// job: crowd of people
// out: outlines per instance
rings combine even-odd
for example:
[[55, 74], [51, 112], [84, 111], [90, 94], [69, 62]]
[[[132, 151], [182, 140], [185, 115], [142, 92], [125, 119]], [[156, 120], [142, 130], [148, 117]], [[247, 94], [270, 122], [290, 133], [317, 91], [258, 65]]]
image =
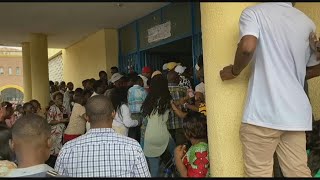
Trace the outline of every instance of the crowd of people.
[[32, 177], [53, 176], [76, 177], [176, 177], [209, 177], [209, 171], [206, 114], [204, 89], [203, 58], [201, 54], [196, 67], [199, 84], [194, 88], [192, 78], [187, 74], [186, 69], [182, 64], [174, 62], [164, 64], [162, 71], [154, 71], [149, 67], [143, 67], [141, 74], [131, 72], [127, 74], [119, 72], [117, 67], [112, 67], [110, 80], [105, 71], [100, 71], [98, 80], [91, 78], [82, 81], [82, 86], [75, 89], [72, 82], [49, 82], [50, 90], [50, 102], [44, 109], [36, 99], [13, 108], [9, 102], [2, 102], [0, 115], [1, 119], [0, 143], [6, 151], [0, 151], [0, 176], [17, 177]]
[[[2, 102], [0, 110], [0, 176], [15, 177], [53, 177], [57, 176], [72, 177], [209, 177], [210, 167], [208, 142], [203, 58], [201, 54], [195, 67], [199, 83], [196, 87], [182, 64], [171, 62], [164, 64], [161, 71], [143, 67], [141, 74], [133, 72], [121, 74], [116, 66], [111, 68], [112, 75], [110, 80], [105, 71], [99, 72], [99, 79], [87, 79], [82, 82], [83, 87], [74, 89], [73, 82], [49, 83], [51, 100], [44, 110], [36, 99], [14, 107], [8, 102]], [[271, 177], [277, 173], [274, 169], [274, 159], [280, 166], [282, 175], [286, 177], [303, 177], [320, 176], [319, 164], [319, 122], [314, 124], [314, 130], [310, 136], [306, 137], [305, 131], [312, 131], [312, 108], [304, 88], [305, 80], [320, 76], [320, 41], [315, 35], [316, 26], [306, 15], [293, 7], [295, 3], [263, 3], [245, 9], [240, 16], [240, 38], [233, 65], [226, 66], [220, 72], [221, 81], [236, 79], [247, 65], [253, 60], [253, 68], [250, 80], [240, 133], [243, 150], [244, 170], [248, 177]], [[310, 149], [309, 156], [305, 146]]]

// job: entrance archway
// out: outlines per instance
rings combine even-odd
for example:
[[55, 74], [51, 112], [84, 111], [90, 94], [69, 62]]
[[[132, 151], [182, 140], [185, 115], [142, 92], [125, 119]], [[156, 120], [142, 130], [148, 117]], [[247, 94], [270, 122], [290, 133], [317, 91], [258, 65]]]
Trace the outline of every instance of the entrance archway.
[[8, 85], [0, 88], [1, 98], [2, 101], [7, 101], [13, 103], [22, 103], [23, 101], [24, 96], [23, 92], [23, 88], [19, 87], [21, 86], [12, 85]]

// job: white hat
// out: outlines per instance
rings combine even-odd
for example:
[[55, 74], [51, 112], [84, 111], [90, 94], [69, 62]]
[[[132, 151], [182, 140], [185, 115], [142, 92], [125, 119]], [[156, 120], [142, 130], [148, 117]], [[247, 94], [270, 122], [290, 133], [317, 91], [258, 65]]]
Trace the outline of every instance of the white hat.
[[167, 64], [168, 65], [167, 63], [163, 65], [162, 69], [164, 70], [168, 70]]
[[198, 72], [200, 70], [200, 66], [197, 64], [196, 63], [195, 67]]
[[187, 68], [180, 65], [178, 65], [177, 67], [176, 65], [175, 72], [177, 72], [179, 74], [185, 73], [184, 72], [186, 69]]
[[119, 80], [124, 76], [119, 73], [114, 73], [116, 74], [113, 74], [110, 80], [111, 83], [114, 83]]

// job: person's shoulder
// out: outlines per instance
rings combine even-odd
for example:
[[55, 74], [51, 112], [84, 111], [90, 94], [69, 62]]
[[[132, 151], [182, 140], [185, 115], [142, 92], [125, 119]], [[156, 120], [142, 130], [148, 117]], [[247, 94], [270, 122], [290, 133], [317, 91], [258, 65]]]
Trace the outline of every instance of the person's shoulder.
[[65, 143], [62, 147], [61, 151], [63, 152], [70, 151], [76, 146], [78, 146], [84, 143], [88, 137], [87, 138], [87, 134], [84, 134], [80, 136]]
[[136, 150], [142, 150], [140, 144], [136, 140], [126, 136], [116, 133], [115, 132], [115, 137], [118, 141], [118, 142]]

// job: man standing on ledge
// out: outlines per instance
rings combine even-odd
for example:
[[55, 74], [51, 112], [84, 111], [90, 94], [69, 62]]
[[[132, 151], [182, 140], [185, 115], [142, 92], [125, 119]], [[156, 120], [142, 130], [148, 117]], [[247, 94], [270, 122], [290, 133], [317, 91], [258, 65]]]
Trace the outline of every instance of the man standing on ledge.
[[299, 10], [293, 7], [295, 3], [277, 3], [262, 3], [258, 5], [247, 8], [242, 12], [239, 23], [240, 25], [240, 40], [235, 56], [234, 65], [230, 65], [223, 68], [220, 72], [222, 81], [235, 79], [253, 58], [253, 67], [249, 84], [246, 106], [245, 106], [242, 124], [240, 130], [240, 135], [243, 146], [243, 155], [245, 166], [245, 172], [250, 177], [272, 177], [273, 163], [273, 156], [276, 151], [284, 177], [311, 177], [310, 169], [307, 166], [306, 142], [305, 131], [312, 131], [312, 111], [310, 103], [304, 89], [305, 78], [311, 78], [319, 75], [319, 71], [320, 66], [315, 54], [314, 49], [310, 48], [309, 41], [309, 37], [310, 33], [315, 32], [316, 27], [312, 20]]

